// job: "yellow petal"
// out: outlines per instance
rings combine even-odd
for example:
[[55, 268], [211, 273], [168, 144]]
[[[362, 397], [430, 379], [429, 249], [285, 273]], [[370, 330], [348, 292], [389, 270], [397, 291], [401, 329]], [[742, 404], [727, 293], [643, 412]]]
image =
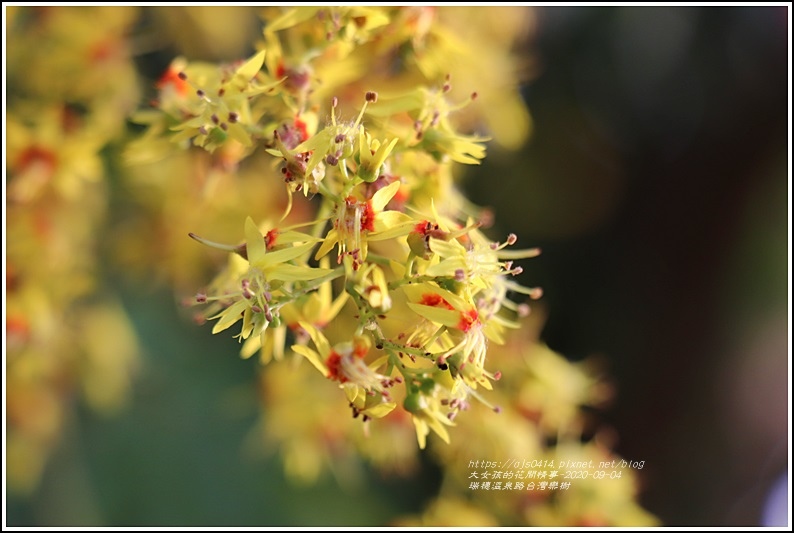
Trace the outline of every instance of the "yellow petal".
[[308, 332], [318, 350], [323, 357], [327, 357], [331, 352], [330, 344], [323, 334], [313, 325], [301, 320], [299, 324], [302, 328]]
[[250, 216], [246, 218], [245, 227], [245, 232], [248, 262], [253, 265], [261, 263], [264, 261], [266, 253], [266, 247], [264, 237]]
[[305, 357], [325, 376], [328, 376], [328, 371], [323, 362], [315, 351], [305, 346], [296, 344], [291, 347], [293, 351]]
[[307, 281], [316, 279], [333, 271], [329, 269], [314, 268], [306, 266], [300, 266], [288, 264], [284, 264], [268, 271], [267, 275], [268, 281], [273, 281], [277, 280], [286, 281]]
[[239, 87], [241, 84], [243, 89], [256, 75], [260, 70], [264, 62], [266, 52], [263, 50], [253, 56], [234, 73], [234, 83]]
[[338, 240], [338, 231], [333, 227], [328, 233], [325, 239], [315, 255], [315, 259], [319, 259], [323, 257], [337, 244]]
[[240, 352], [241, 359], [248, 359], [261, 348], [262, 344], [262, 335], [256, 335], [248, 338], [243, 345]]
[[249, 255], [249, 260], [253, 266], [257, 266], [261, 268], [268, 268], [274, 265], [281, 265], [304, 254], [310, 250], [315, 245], [312, 243], [307, 243], [307, 244], [296, 246], [292, 246], [275, 251], [267, 252], [262, 261], [258, 263], [251, 261], [250, 252]]
[[215, 334], [227, 329], [241, 319], [243, 311], [249, 306], [246, 300], [238, 300], [225, 310], [211, 318], [220, 318], [213, 328], [212, 333]]
[[307, 20], [313, 17], [321, 7], [300, 7], [291, 9], [265, 26], [265, 33], [271, 33], [289, 28], [299, 23]]
[[401, 185], [400, 181], [396, 181], [380, 189], [374, 194], [371, 201], [373, 209], [376, 213], [380, 213], [397, 193]]
[[396, 403], [392, 402], [384, 402], [364, 410], [363, 413], [372, 418], [381, 418], [389, 414], [396, 407]]
[[409, 302], [407, 305], [414, 311], [421, 316], [433, 322], [444, 325], [448, 327], [453, 327], [457, 326], [461, 319], [461, 315], [459, 311], [452, 310], [417, 304]]

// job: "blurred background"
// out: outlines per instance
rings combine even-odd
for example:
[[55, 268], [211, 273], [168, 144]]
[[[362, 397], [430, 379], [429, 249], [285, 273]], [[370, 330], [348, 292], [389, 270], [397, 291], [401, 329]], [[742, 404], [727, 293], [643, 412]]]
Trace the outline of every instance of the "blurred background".
[[[544, 255], [524, 265], [523, 283], [544, 287], [542, 340], [575, 362], [595, 355], [603, 361], [617, 392], [614, 402], [597, 416], [615, 432], [615, 450], [626, 459], [645, 460], [639, 503], [668, 526], [782, 525], [779, 508], [765, 507], [774, 486], [789, 472], [790, 304], [789, 7], [540, 7], [532, 8], [533, 34], [525, 52], [530, 77], [522, 91], [533, 118], [532, 137], [519, 152], [492, 149], [482, 166], [466, 174], [464, 184], [470, 198], [494, 209], [496, 234], [515, 232], [524, 246], [541, 246]], [[237, 343], [186, 320], [169, 286], [121, 277], [109, 261], [99, 288], [114, 292], [130, 316], [144, 355], [143, 371], [131, 389], [131, 402], [117, 415], [105, 418], [78, 404], [70, 413], [66, 431], [31, 496], [7, 496], [7, 525], [228, 525], [379, 525], [422, 509], [423, 502], [438, 491], [439, 475], [428, 456], [415, 476], [395, 481], [364, 471], [367, 483], [343, 488], [330, 478], [308, 489], [286, 483], [279, 461], [247, 444], [257, 417], [255, 360], [239, 360]], [[222, 24], [199, 26], [178, 8], [142, 9], [137, 28], [157, 38], [135, 58], [138, 70], [154, 81], [177, 54], [210, 61], [245, 55], [261, 30], [256, 16], [234, 18], [252, 23], [214, 36]], [[179, 48], [168, 37], [190, 29], [201, 38], [181, 38]], [[111, 218], [124, 213], [124, 198], [115, 198]]]

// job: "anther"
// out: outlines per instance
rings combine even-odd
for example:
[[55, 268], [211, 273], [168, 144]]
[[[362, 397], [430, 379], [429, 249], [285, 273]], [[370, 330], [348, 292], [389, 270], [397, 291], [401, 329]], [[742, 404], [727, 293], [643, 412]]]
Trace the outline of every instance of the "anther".
[[368, 91], [365, 96], [367, 102], [369, 103], [373, 103], [377, 102], [378, 96], [377, 92], [372, 91]]
[[203, 293], [198, 293], [195, 298], [197, 303], [206, 303], [207, 299], [207, 295]]
[[494, 220], [494, 215], [491, 210], [486, 208], [480, 212], [479, 222], [483, 228], [488, 228], [493, 224]]
[[517, 242], [517, 238], [516, 234], [512, 233], [510, 233], [507, 238], [507, 243], [508, 245], [512, 245], [516, 243]]
[[183, 80], [184, 81], [188, 79], [188, 77], [186, 73], [184, 72], [179, 72], [178, 75], [179, 79]]
[[456, 281], [464, 281], [466, 277], [464, 269], [460, 268], [455, 270], [455, 272], [454, 276]]
[[215, 114], [214, 114], [210, 116], [211, 120], [214, 124], [218, 125], [220, 121], [217, 115]]
[[195, 92], [198, 97], [203, 99], [206, 95], [205, 91], [201, 90], [203, 89], [199, 89]]
[[531, 311], [531, 309], [529, 305], [525, 303], [522, 303], [517, 306], [516, 310], [519, 317], [525, 317], [529, 315]]
[[231, 123], [236, 123], [239, 119], [239, 114], [236, 112], [230, 112], [228, 116], [228, 121]]
[[540, 299], [543, 295], [543, 289], [539, 287], [535, 287], [537, 288], [532, 288], [529, 292], [529, 296], [531, 299], [536, 300]]

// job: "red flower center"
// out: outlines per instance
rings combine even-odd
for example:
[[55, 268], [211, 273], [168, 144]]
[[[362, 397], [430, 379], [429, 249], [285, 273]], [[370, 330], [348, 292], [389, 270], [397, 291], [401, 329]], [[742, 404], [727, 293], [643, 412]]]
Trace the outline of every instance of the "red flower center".
[[181, 96], [187, 95], [190, 88], [186, 80], [179, 77], [180, 72], [171, 65], [163, 74], [156, 83], [156, 87], [161, 90], [169, 85], [173, 86], [177, 93]]
[[460, 330], [464, 332], [468, 332], [472, 327], [472, 326], [478, 322], [478, 313], [476, 309], [471, 309], [471, 310], [461, 313], [461, 318], [459, 322], [456, 327]]

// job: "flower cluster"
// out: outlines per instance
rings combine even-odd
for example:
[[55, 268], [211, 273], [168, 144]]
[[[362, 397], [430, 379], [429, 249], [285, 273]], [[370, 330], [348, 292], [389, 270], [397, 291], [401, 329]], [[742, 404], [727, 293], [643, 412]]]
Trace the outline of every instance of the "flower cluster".
[[[481, 92], [469, 90], [461, 100], [453, 88], [453, 73], [439, 69], [445, 54], [468, 58], [468, 45], [453, 40], [432, 20], [445, 18], [433, 8], [287, 8], [267, 21], [259, 51], [238, 63], [215, 65], [175, 59], [158, 81], [154, 107], [133, 117], [147, 130], [126, 148], [128, 162], [140, 165], [159, 160], [172, 144], [201, 148], [230, 173], [251, 159], [281, 180], [286, 200], [281, 219], [258, 224], [249, 216], [245, 223], [243, 245], [219, 245], [191, 232], [194, 239], [232, 253], [226, 267], [195, 301], [206, 305], [200, 319], [216, 320], [213, 333], [238, 325], [243, 357], [259, 352], [263, 362], [298, 353], [346, 391], [353, 413], [365, 421], [385, 416], [400, 403], [414, 421], [419, 444], [423, 448], [431, 430], [445, 440], [458, 412], [482, 394], [500, 374], [486, 367], [488, 343], [503, 342], [506, 329], [518, 327], [515, 319], [529, 309], [523, 299], [539, 296], [538, 289], [525, 289], [512, 279], [522, 271], [512, 261], [537, 256], [538, 250], [513, 251], [514, 234], [501, 243], [491, 242], [481, 230], [487, 217], [463, 198], [453, 184], [456, 164], [478, 164], [485, 155], [485, 136], [456, 127], [456, 117], [487, 116], [478, 105]], [[355, 75], [389, 91], [362, 90], [357, 103], [354, 98]], [[356, 317], [347, 332], [327, 330], [345, 312]], [[287, 216], [314, 211], [310, 221], [288, 224]], [[393, 65], [387, 72], [375, 67], [386, 59]], [[379, 75], [364, 76], [366, 64]]]
[[[444, 465], [470, 447], [485, 456], [554, 455], [547, 437], [563, 435], [573, 444], [580, 435], [581, 407], [603, 400], [604, 390], [588, 372], [578, 370], [528, 336], [510, 346], [542, 289], [520, 285], [521, 261], [539, 256], [538, 248], [518, 249], [516, 234], [489, 239], [490, 213], [472, 204], [456, 187], [456, 177], [465, 165], [478, 165], [486, 155], [486, 142], [507, 148], [521, 145], [532, 123], [517, 90], [520, 64], [510, 50], [528, 23], [524, 8], [311, 6], [262, 8], [264, 28], [253, 55], [219, 65], [175, 58], [156, 82], [153, 104], [132, 117], [145, 131], [125, 148], [130, 188], [151, 213], [164, 250], [161, 273], [179, 287], [204, 285], [191, 299], [199, 323], [210, 321], [213, 333], [232, 331], [245, 359], [259, 355], [262, 410], [259, 434], [267, 447], [277, 446], [290, 477], [310, 482], [331, 468], [340, 476], [362, 455], [382, 471], [407, 473], [418, 465], [418, 449], [429, 448]], [[451, 491], [443, 494], [428, 513], [440, 516], [466, 507], [475, 522], [548, 524], [584, 521], [563, 508], [564, 499], [506, 501], [498, 517], [480, 509], [476, 500]], [[625, 489], [618, 504], [634, 509], [631, 490]], [[188, 231], [192, 239], [228, 254], [210, 253], [184, 237]], [[603, 524], [616, 524], [616, 515], [604, 515]], [[447, 516], [428, 523], [447, 526]], [[638, 510], [639, 523], [652, 522]]]
[[[263, 363], [284, 356], [285, 342], [327, 377], [345, 389], [355, 416], [361, 414], [363, 421], [384, 416], [397, 406], [391, 386], [402, 383], [402, 405], [413, 417], [421, 448], [430, 430], [449, 441], [446, 427], [454, 424], [455, 415], [474, 398], [482, 399], [477, 388], [489, 389], [500, 374], [486, 369], [489, 342], [503, 342], [506, 328], [517, 328], [516, 317], [527, 312], [526, 305], [509, 300], [509, 294], [537, 295], [537, 290], [522, 287], [511, 278], [522, 271], [509, 258], [534, 257], [538, 250], [515, 251], [507, 248], [517, 240], [511, 234], [503, 244], [489, 242], [474, 222], [452, 231], [453, 221], [433, 210], [428, 219], [410, 209], [408, 202], [402, 211], [386, 209], [401, 184], [396, 181], [379, 189], [367, 200], [368, 182], [357, 180], [352, 167], [347, 179], [356, 185], [346, 185], [342, 172], [336, 186], [348, 188], [342, 195], [321, 194], [330, 220], [321, 219], [314, 227], [325, 229], [318, 237], [289, 228], [272, 227], [262, 232], [249, 216], [245, 224], [245, 244], [224, 246], [194, 235], [198, 241], [232, 253], [230, 264], [205, 291], [195, 296], [198, 304], [208, 304], [202, 316], [216, 321], [212, 331], [217, 333], [241, 323], [237, 337], [244, 342], [242, 354], [249, 357], [258, 350]], [[335, 328], [335, 345], [325, 332], [345, 306], [355, 315], [355, 322], [346, 334]], [[336, 249], [335, 260], [329, 260], [329, 251]]]

